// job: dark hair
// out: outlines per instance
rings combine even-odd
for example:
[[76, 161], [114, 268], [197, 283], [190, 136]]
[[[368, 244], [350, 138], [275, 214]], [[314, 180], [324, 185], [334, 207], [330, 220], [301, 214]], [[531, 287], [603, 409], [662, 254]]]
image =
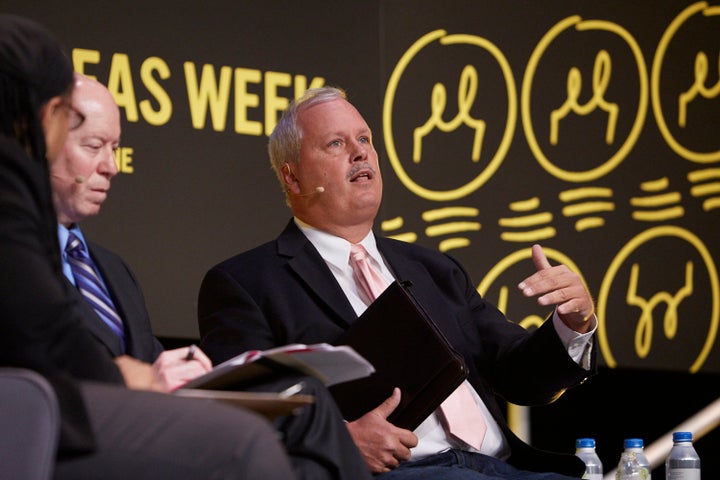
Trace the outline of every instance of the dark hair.
[[37, 161], [45, 162], [45, 143], [40, 121], [40, 110], [47, 101], [54, 97], [70, 91], [73, 84], [73, 69], [70, 61], [53, 35], [38, 23], [16, 15], [0, 14], [0, 134], [14, 138], [29, 151], [30, 155]]

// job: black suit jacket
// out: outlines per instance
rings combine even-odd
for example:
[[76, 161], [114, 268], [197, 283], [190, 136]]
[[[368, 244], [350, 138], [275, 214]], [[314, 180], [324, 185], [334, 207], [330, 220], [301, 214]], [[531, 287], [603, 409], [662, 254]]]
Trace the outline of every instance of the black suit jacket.
[[[519, 405], [540, 405], [554, 401], [567, 388], [578, 384], [596, 372], [596, 357], [594, 353], [591, 371], [583, 370], [568, 355], [550, 321], [531, 333], [506, 319], [496, 307], [482, 299], [464, 268], [453, 257], [413, 244], [377, 237], [378, 248], [397, 279], [411, 281], [413, 294], [421, 302], [454, 347], [462, 354], [470, 370], [468, 379], [483, 399], [509, 442], [511, 450], [510, 463], [520, 468], [538, 471], [553, 471], [580, 476], [585, 466], [572, 454], [557, 454], [534, 449], [515, 436], [507, 425], [496, 395]], [[292, 220], [277, 239], [227, 260], [210, 269], [203, 280], [199, 293], [198, 316], [203, 349], [214, 362], [220, 362], [249, 349], [264, 349], [289, 343], [333, 342], [358, 317], [319, 253]]]
[[[145, 362], [152, 363], [163, 350], [161, 343], [153, 336], [151, 324], [141, 287], [132, 271], [122, 258], [113, 252], [95, 243], [87, 241], [89, 252], [101, 275], [108, 289], [114, 304], [124, 324], [126, 340], [126, 349], [125, 353]], [[97, 315], [88, 302], [84, 301], [82, 295], [77, 289], [73, 289], [75, 298], [82, 304], [81, 309], [86, 326], [93, 334], [109, 351], [112, 357], [120, 356], [123, 352], [119, 337]]]
[[52, 204], [47, 167], [32, 160], [14, 140], [0, 136], [0, 364], [33, 369], [44, 375], [52, 383], [58, 396], [62, 417], [60, 446], [61, 452], [93, 449], [94, 440], [77, 383], [85, 379], [122, 384], [122, 376], [114, 363], [83, 323], [79, 305], [61, 271], [55, 214]]

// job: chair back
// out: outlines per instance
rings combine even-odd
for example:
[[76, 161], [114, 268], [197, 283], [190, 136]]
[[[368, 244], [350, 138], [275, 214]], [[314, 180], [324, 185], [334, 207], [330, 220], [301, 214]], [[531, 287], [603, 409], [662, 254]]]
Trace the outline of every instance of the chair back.
[[22, 368], [0, 367], [0, 479], [48, 480], [52, 478], [55, 462], [60, 425], [60, 417], [58, 403], [55, 393], [47, 380], [36, 372]]

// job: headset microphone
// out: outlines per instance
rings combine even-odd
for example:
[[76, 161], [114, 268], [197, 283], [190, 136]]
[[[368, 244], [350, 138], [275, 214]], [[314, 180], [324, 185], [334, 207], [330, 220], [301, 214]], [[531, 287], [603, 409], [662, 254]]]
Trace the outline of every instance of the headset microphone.
[[315, 187], [313, 191], [303, 194], [298, 194], [295, 196], [301, 197], [313, 195], [323, 193], [325, 190], [325, 188], [321, 186], [317, 186], [319, 187]]
[[[84, 183], [85, 179], [83, 176], [77, 175], [72, 179], [75, 183], [80, 184]], [[70, 177], [60, 176], [62, 175], [51, 174], [51, 178], [52, 177], [64, 180], [70, 180]]]

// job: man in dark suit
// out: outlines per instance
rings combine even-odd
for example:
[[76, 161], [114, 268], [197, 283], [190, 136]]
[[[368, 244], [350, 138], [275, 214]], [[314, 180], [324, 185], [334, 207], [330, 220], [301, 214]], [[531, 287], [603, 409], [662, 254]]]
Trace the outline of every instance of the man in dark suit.
[[[202, 351], [196, 351], [192, 361], [186, 361], [187, 347], [166, 352], [152, 332], [150, 321], [141, 288], [132, 271], [118, 255], [85, 239], [79, 223], [87, 218], [98, 214], [109, 192], [111, 179], [118, 173], [114, 153], [120, 144], [120, 112], [112, 96], [105, 86], [95, 80], [76, 74], [73, 107], [82, 121], [71, 129], [64, 147], [52, 165], [50, 174], [54, 203], [58, 221], [58, 236], [62, 256], [63, 272], [70, 283], [77, 285], [66, 250], [71, 233], [80, 240], [93, 260], [103, 283], [110, 293], [115, 308], [122, 318], [122, 332], [114, 331], [111, 325], [100, 320], [90, 303], [83, 301], [79, 302], [86, 325], [110, 354], [112, 358], [129, 357], [153, 364], [154, 380], [168, 391], [211, 369], [212, 365]], [[72, 292], [80, 301], [84, 298], [77, 289]]]
[[[560, 479], [581, 477], [584, 466], [574, 455], [542, 452], [522, 442], [506, 425], [496, 394], [513, 403], [527, 405], [545, 404], [554, 400], [567, 388], [580, 383], [596, 372], [596, 355], [591, 342], [597, 324], [593, 303], [579, 276], [563, 265], [551, 266], [538, 245], [532, 246], [536, 272], [518, 284], [524, 295], [537, 298], [539, 305], [555, 307], [550, 319], [532, 333], [507, 320], [497, 308], [480, 297], [466, 270], [451, 257], [420, 246], [375, 236], [371, 230], [382, 198], [382, 181], [370, 129], [359, 112], [346, 100], [344, 91], [328, 87], [309, 91], [289, 106], [269, 139], [270, 162], [286, 194], [286, 201], [294, 217], [277, 239], [215, 265], [205, 276], [199, 294], [198, 316], [203, 348], [216, 363], [247, 349], [263, 349], [288, 343], [334, 342], [372, 301], [356, 283], [350, 259], [351, 245], [361, 244], [369, 254], [369, 261], [387, 283], [395, 279], [411, 281], [413, 292], [469, 367], [468, 383], [482, 418], [474, 430], [486, 429], [482, 443], [473, 445], [446, 431], [446, 416], [437, 410], [413, 432], [395, 427], [386, 420], [403, 395], [396, 389], [381, 405], [347, 425], [369, 468], [382, 479]], [[412, 369], [412, 352], [408, 352], [408, 369]]]
[[[82, 300], [81, 291], [94, 288], [85, 286], [82, 281], [83, 272], [74, 272], [72, 254], [67, 250], [76, 242], [82, 243], [92, 259], [98, 277], [103, 282], [122, 325], [116, 325], [107, 318], [94, 296], [81, 301], [84, 322], [113, 358], [118, 360], [128, 383], [136, 381], [135, 370], [152, 363], [152, 377], [136, 380], [151, 383], [168, 392], [212, 368], [211, 362], [200, 349], [195, 349], [191, 360], [187, 359], [188, 347], [165, 351], [160, 343], [152, 334], [150, 321], [140, 286], [128, 265], [116, 254], [84, 238], [79, 223], [89, 217], [98, 214], [109, 190], [111, 180], [118, 172], [113, 153], [118, 147], [121, 132], [119, 110], [108, 89], [97, 81], [77, 74], [72, 105], [84, 121], [71, 130], [64, 148], [52, 164], [53, 202], [57, 211], [59, 243], [63, 252], [63, 268], [68, 281], [79, 287], [74, 294]], [[302, 385], [302, 393], [314, 395], [315, 402], [294, 414], [277, 419], [274, 424], [283, 434], [283, 440], [299, 478], [308, 480], [337, 479], [355, 480], [369, 477], [361, 458], [346, 429], [339, 413], [326, 388], [316, 379], [292, 375], [283, 375], [253, 386], [253, 390], [280, 391], [296, 384]]]
[[[99, 277], [110, 294], [114, 306], [122, 320], [121, 331], [113, 330], [113, 325], [101, 320], [89, 302], [78, 301], [86, 325], [109, 353], [112, 358], [122, 358], [132, 365], [135, 360], [153, 364], [153, 381], [164, 389], [171, 390], [212, 368], [212, 364], [202, 351], [197, 350], [191, 361], [186, 361], [188, 346], [166, 352], [151, 331], [151, 324], [140, 285], [131, 270], [119, 256], [97, 244], [86, 241], [78, 223], [98, 213], [108, 194], [112, 179], [118, 172], [113, 152], [119, 147], [121, 131], [119, 109], [107, 88], [95, 80], [76, 74], [73, 107], [80, 119], [79, 124], [71, 128], [63, 149], [51, 166], [51, 182], [54, 206], [57, 214], [59, 243], [62, 253], [63, 272], [68, 280], [76, 286], [76, 280], [67, 250], [70, 234], [78, 238], [94, 262]], [[77, 289], [72, 291], [79, 301], [85, 298]]]
[[[0, 365], [32, 369], [50, 381], [59, 404], [60, 427], [57, 457], [53, 474], [54, 479], [152, 479], [165, 478], [195, 480], [211, 478], [265, 480], [294, 478], [292, 468], [274, 429], [262, 417], [228, 405], [216, 404], [150, 391], [150, 384], [141, 389], [126, 387], [120, 369], [80, 320], [77, 304], [61, 272], [57, 242], [57, 222], [52, 204], [48, 168], [65, 144], [69, 125], [77, 125], [80, 119], [71, 104], [73, 81], [72, 65], [52, 35], [34, 21], [0, 13]], [[9, 442], [13, 433], [9, 430], [2, 433]]]

